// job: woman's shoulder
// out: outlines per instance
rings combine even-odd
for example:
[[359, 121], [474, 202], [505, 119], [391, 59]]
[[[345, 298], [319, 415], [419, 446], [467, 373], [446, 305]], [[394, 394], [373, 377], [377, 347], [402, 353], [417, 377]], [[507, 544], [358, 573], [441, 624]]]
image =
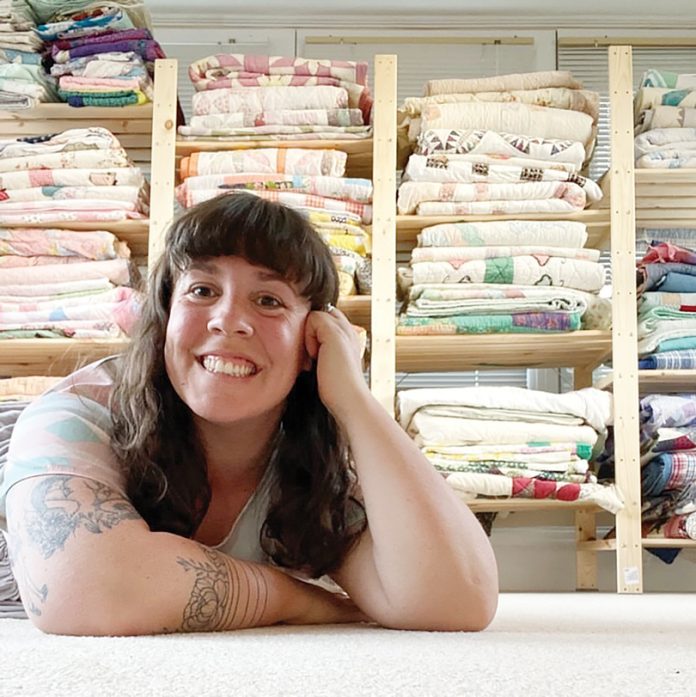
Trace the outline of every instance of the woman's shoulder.
[[50, 395], [74, 395], [95, 402], [104, 407], [108, 406], [110, 396], [114, 386], [113, 369], [119, 356], [111, 356], [83, 366], [64, 378], [54, 385], [38, 399], [40, 400]]

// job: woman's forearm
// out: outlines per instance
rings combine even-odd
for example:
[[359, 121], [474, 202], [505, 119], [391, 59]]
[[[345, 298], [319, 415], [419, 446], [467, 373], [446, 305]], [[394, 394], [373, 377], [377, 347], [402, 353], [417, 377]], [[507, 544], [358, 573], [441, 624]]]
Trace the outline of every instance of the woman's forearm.
[[[351, 407], [337, 417], [349, 439], [369, 520], [374, 571], [386, 605], [392, 607], [396, 616], [402, 616], [406, 608], [427, 618], [439, 613], [452, 617], [457, 611], [457, 604], [481, 603], [480, 624], [486, 625], [492, 616], [497, 596], [497, 568], [490, 544], [477, 520], [430, 464], [411, 439], [366, 391], [351, 401]], [[358, 603], [369, 613], [372, 608], [361, 603], [360, 589], [347, 588]]]

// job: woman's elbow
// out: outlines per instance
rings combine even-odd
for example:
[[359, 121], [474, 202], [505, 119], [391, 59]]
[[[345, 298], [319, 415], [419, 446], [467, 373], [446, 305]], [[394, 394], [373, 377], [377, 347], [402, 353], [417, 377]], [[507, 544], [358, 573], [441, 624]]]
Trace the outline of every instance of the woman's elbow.
[[402, 630], [423, 631], [475, 632], [485, 630], [492, 621], [497, 610], [498, 594], [497, 587], [481, 588], [467, 591], [462, 588], [455, 596], [441, 597], [439, 601], [433, 602], [424, 601], [413, 603], [412, 607], [401, 608], [397, 609], [393, 608], [377, 614], [374, 619], [385, 628]]

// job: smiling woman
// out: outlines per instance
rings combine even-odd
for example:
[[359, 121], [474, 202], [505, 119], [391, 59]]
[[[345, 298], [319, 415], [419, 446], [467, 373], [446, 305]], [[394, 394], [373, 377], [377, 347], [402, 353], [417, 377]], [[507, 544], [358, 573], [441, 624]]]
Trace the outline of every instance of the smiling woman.
[[[79, 634], [137, 634], [167, 631], [211, 631], [272, 624], [374, 620], [386, 626], [431, 629], [481, 629], [492, 619], [497, 597], [496, 569], [490, 546], [475, 518], [370, 394], [362, 374], [358, 339], [346, 317], [335, 307], [339, 284], [328, 248], [301, 214], [251, 195], [221, 196], [190, 209], [173, 224], [151, 278], [138, 329], [125, 354], [79, 370], [28, 407], [15, 426], [0, 496], [0, 526], [6, 516], [15, 573], [25, 606], [36, 624], [44, 631]], [[346, 592], [332, 592], [304, 581], [327, 574]]]

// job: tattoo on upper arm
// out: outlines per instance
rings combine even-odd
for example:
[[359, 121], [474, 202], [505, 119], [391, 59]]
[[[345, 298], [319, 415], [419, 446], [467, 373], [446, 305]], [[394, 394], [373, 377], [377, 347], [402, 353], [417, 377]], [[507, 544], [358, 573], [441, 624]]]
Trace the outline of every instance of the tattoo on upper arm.
[[[94, 534], [99, 534], [118, 525], [121, 521], [139, 519], [139, 515], [132, 505], [119, 494], [106, 485], [89, 479], [60, 475], [44, 477], [33, 490], [31, 496], [31, 510], [26, 513], [26, 529], [32, 541], [38, 545], [47, 560], [58, 550], [63, 550], [66, 540], [79, 529], [83, 529]], [[83, 504], [75, 495], [75, 481], [92, 493], [92, 500]]]
[[[22, 586], [22, 598], [27, 609], [32, 615], [41, 616], [40, 604], [45, 603], [48, 593], [47, 584], [41, 585], [33, 580], [23, 550], [25, 543], [30, 541], [37, 546], [45, 559], [50, 558], [58, 549], [62, 550], [67, 539], [80, 528], [97, 535], [108, 529], [112, 529], [122, 521], [136, 519], [140, 517], [131, 504], [120, 495], [104, 484], [83, 478], [63, 475], [46, 476], [34, 487], [23, 520], [12, 520], [13, 533], [9, 537], [9, 548], [13, 573]], [[92, 501], [82, 503], [76, 495], [76, 489], [79, 485], [92, 492]]]
[[193, 588], [188, 602], [184, 610], [181, 631], [187, 632], [200, 631], [211, 631], [258, 626], [265, 615], [268, 598], [268, 586], [259, 569], [248, 563], [231, 559], [213, 550], [201, 546], [206, 560], [177, 558], [178, 563], [187, 571], [193, 571], [195, 575]]

